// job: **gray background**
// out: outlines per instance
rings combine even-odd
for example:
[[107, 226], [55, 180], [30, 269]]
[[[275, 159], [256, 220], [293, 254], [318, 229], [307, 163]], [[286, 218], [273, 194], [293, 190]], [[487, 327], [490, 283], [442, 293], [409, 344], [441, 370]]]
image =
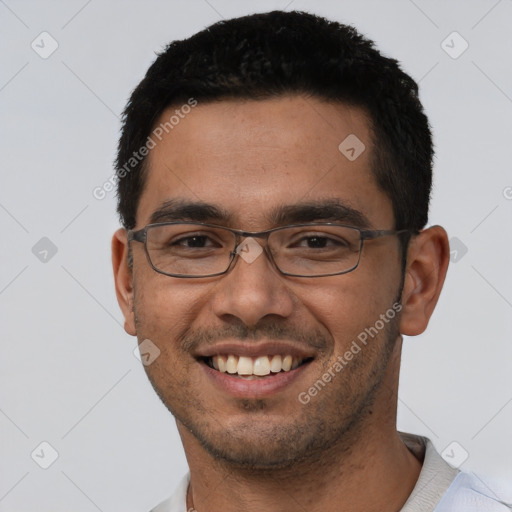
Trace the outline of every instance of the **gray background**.
[[[32, 1], [0, 0], [0, 109], [1, 178], [0, 197], [0, 308], [2, 336], [0, 363], [0, 511], [145, 511], [170, 494], [187, 467], [174, 421], [151, 389], [140, 362], [134, 357], [135, 340], [125, 334], [114, 292], [110, 263], [110, 235], [118, 227], [113, 191], [103, 200], [94, 199], [92, 190], [110, 178], [120, 124], [119, 117], [127, 98], [162, 46], [174, 39], [183, 38], [220, 19], [273, 8], [306, 10], [352, 24], [376, 41], [382, 51], [402, 61], [405, 69], [420, 83], [421, 96], [434, 129], [437, 151], [431, 221], [446, 226], [455, 248], [445, 288], [427, 334], [405, 340], [399, 407], [399, 429], [427, 435], [446, 458], [477, 475], [498, 497], [512, 501], [512, 343], [512, 275], [510, 271], [512, 199], [511, 147], [512, 91], [512, 0], [450, 1], [227, 1], [223, 0], [159, 1]], [[59, 456], [46, 470], [39, 466], [52, 463], [52, 449], [40, 442], [48, 442]], [[45, 31], [59, 44], [56, 52], [44, 59], [54, 44]]]

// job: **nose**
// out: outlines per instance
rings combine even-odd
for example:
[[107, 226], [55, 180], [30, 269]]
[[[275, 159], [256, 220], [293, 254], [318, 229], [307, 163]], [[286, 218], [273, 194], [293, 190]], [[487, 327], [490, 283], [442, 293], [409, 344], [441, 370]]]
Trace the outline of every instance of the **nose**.
[[275, 315], [285, 318], [292, 314], [296, 299], [285, 282], [285, 277], [275, 268], [260, 244], [254, 238], [249, 238], [237, 247], [237, 256], [230, 271], [219, 280], [217, 290], [213, 297], [213, 311], [220, 318], [235, 317], [249, 327], [255, 326], [260, 320], [269, 315]]

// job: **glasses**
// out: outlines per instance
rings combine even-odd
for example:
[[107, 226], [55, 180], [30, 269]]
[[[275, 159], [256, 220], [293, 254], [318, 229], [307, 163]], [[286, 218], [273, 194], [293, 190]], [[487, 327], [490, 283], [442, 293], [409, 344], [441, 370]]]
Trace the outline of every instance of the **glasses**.
[[[155, 271], [168, 276], [180, 278], [195, 278], [219, 276], [228, 272], [239, 254], [246, 262], [251, 263], [264, 252], [278, 271], [287, 276], [302, 277], [323, 277], [344, 274], [352, 271], [358, 266], [364, 241], [386, 236], [398, 235], [411, 232], [407, 230], [363, 230], [355, 227], [332, 223], [314, 223], [283, 226], [260, 232], [248, 232], [210, 224], [186, 222], [152, 223], [139, 231], [128, 230], [128, 240], [144, 243], [147, 259]], [[263, 246], [254, 239], [264, 239], [267, 243]]]

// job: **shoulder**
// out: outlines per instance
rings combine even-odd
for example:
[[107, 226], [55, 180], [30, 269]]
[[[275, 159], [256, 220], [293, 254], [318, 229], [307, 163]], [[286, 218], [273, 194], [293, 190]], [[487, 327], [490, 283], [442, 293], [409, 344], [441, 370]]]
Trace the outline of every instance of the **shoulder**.
[[173, 495], [169, 498], [161, 503], [149, 512], [187, 512], [186, 505], [186, 497], [189, 481], [190, 475], [188, 474], [183, 477], [183, 478], [176, 489]]
[[449, 465], [437, 452], [431, 441], [423, 437], [410, 434], [400, 433], [402, 439], [412, 453], [423, 463], [421, 472], [415, 487], [401, 511], [406, 512], [432, 511], [437, 512], [512, 512], [512, 489], [503, 490], [498, 483], [485, 481], [475, 474], [462, 472]]
[[512, 502], [505, 502], [503, 497], [498, 496], [495, 491], [481, 480], [475, 475], [461, 472], [456, 477], [437, 506], [434, 512], [508, 512], [512, 511]]

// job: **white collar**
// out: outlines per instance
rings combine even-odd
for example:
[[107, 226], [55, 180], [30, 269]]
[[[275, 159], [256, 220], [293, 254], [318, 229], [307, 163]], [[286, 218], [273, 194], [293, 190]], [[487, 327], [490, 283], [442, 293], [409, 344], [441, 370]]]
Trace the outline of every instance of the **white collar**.
[[[423, 464], [419, 477], [413, 490], [400, 512], [433, 512], [441, 499], [459, 472], [448, 465], [436, 451], [430, 440], [424, 437], [406, 433], [398, 433], [408, 448]], [[187, 512], [186, 499], [190, 476], [188, 472], [183, 478], [172, 496], [156, 507], [150, 512]]]

